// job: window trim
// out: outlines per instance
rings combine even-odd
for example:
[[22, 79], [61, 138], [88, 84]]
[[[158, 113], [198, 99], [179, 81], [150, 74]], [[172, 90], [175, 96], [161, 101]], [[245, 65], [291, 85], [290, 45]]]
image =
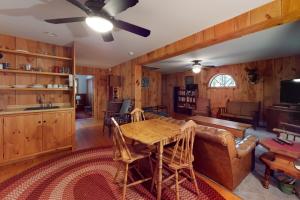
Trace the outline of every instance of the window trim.
[[[235, 78], [230, 74], [224, 73], [220, 73], [213, 75], [210, 79], [208, 83], [208, 88], [217, 89], [228, 89], [237, 88], [237, 82]], [[227, 75], [231, 77], [235, 83], [235, 86], [231, 86], [219, 87], [215, 87], [211, 86], [212, 81], [218, 76], [219, 76], [221, 75]]]

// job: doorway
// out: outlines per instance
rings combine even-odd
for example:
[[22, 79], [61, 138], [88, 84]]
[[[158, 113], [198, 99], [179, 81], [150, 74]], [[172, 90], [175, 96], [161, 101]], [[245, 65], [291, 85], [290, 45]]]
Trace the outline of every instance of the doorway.
[[94, 116], [94, 112], [93, 108], [94, 104], [94, 76], [90, 75], [76, 75], [75, 80], [76, 89], [75, 93], [76, 109], [76, 119], [84, 119], [93, 118]]

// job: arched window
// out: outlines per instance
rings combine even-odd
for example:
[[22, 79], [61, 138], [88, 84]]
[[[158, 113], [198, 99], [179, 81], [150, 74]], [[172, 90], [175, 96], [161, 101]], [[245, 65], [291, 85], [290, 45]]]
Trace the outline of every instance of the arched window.
[[216, 74], [218, 75], [213, 76], [210, 81], [209, 83], [209, 87], [214, 88], [223, 88], [236, 87], [236, 83], [232, 76], [227, 74]]

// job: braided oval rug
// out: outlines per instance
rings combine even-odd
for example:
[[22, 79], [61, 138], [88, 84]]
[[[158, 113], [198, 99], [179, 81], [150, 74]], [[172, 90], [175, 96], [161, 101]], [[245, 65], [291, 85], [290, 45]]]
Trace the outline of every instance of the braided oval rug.
[[[112, 148], [96, 148], [94, 149], [84, 150], [71, 153], [58, 158], [47, 161], [27, 170], [20, 174], [11, 178], [0, 184], [0, 200], [7, 200], [18, 199], [37, 200], [37, 199], [44, 200], [46, 199], [57, 200], [117, 200], [122, 198], [122, 188], [117, 184], [113, 183], [113, 178], [117, 168], [117, 164], [112, 159]], [[198, 184], [200, 192], [200, 196], [196, 196], [193, 184], [188, 181], [183, 182], [180, 186], [180, 193], [181, 199], [194, 200], [192, 199], [222, 200], [224, 199], [220, 194], [200, 179], [198, 179]], [[126, 199], [156, 199], [146, 187], [141, 184], [127, 189]], [[170, 200], [177, 198], [174, 189], [166, 187], [162, 193], [162, 199]], [[122, 174], [118, 176], [122, 179]]]

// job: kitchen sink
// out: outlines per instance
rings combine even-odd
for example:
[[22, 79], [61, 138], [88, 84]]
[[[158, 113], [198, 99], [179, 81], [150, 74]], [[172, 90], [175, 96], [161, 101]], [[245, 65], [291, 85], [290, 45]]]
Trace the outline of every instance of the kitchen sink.
[[52, 107], [46, 106], [48, 107], [29, 107], [24, 109], [25, 111], [34, 110], [41, 110], [54, 109], [61, 108], [58, 106], [50, 106]]

